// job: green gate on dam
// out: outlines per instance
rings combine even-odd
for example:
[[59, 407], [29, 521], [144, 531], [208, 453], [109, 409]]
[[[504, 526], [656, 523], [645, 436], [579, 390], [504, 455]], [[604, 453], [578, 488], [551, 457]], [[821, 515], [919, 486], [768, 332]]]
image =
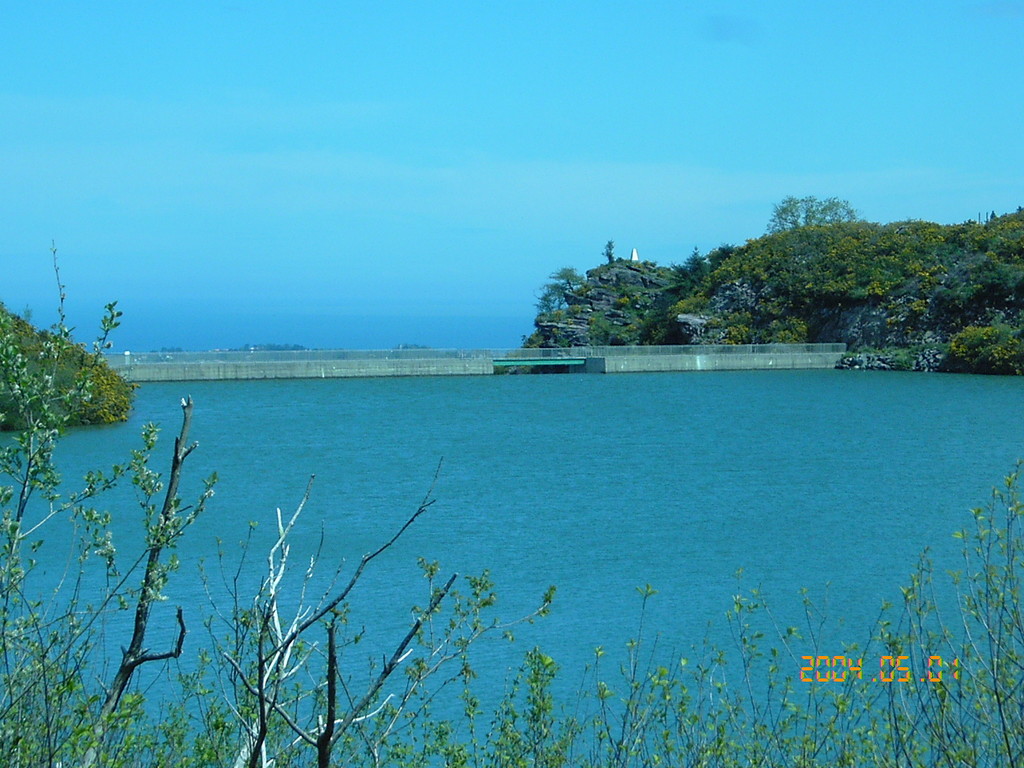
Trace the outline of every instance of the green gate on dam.
[[559, 366], [586, 373], [809, 369], [833, 367], [846, 350], [846, 344], [768, 344], [764, 345], [708, 345], [495, 349], [458, 350], [446, 349], [246, 351], [166, 352], [108, 354], [106, 358], [113, 368], [132, 382], [415, 376], [489, 375], [512, 368], [532, 369]]
[[492, 363], [497, 368], [550, 366], [584, 366], [589, 358], [581, 357], [570, 357], [548, 358], [533, 357], [531, 358], [501, 358], [493, 359]]

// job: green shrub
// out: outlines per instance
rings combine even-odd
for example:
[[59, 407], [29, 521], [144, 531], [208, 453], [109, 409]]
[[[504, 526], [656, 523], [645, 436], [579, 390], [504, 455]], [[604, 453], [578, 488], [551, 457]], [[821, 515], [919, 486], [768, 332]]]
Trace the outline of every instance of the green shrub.
[[[67, 426], [110, 423], [126, 420], [131, 410], [133, 387], [107, 365], [99, 353], [91, 353], [82, 345], [72, 341], [67, 330], [60, 324], [49, 330], [37, 330], [24, 320], [10, 313], [0, 304], [0, 430], [23, 429], [40, 408], [53, 408]], [[26, 398], [12, 388], [26, 386], [27, 381], [38, 390], [38, 395]], [[111, 304], [106, 322], [116, 326], [118, 314]]]
[[1006, 326], [969, 326], [952, 337], [947, 355], [943, 364], [943, 370], [954, 372], [992, 374], [1024, 374], [1024, 344], [1018, 334]]
[[748, 325], [739, 324], [737, 325], [732, 325], [727, 328], [723, 339], [723, 343], [733, 345], [743, 345], [751, 343], [751, 331]]
[[775, 320], [768, 325], [766, 343], [807, 343], [809, 334], [807, 323], [800, 319], [795, 317]]

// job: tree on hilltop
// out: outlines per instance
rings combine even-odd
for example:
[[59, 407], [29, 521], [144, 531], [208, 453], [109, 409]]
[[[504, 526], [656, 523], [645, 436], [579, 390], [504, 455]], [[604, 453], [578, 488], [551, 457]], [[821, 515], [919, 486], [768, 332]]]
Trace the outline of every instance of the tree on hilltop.
[[820, 226], [844, 222], [861, 221], [859, 214], [848, 201], [832, 197], [820, 200], [813, 196], [800, 198], [789, 196], [774, 206], [773, 212], [766, 231], [771, 234], [806, 226]]
[[580, 290], [584, 283], [584, 278], [578, 271], [571, 267], [564, 267], [549, 276], [550, 282], [543, 286], [536, 305], [539, 314], [544, 314], [568, 307], [567, 296]]

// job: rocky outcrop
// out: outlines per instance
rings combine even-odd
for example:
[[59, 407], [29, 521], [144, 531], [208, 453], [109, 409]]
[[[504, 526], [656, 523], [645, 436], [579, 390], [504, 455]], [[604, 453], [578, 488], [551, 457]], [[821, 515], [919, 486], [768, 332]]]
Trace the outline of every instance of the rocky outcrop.
[[666, 269], [649, 262], [617, 260], [587, 272], [587, 281], [593, 287], [603, 287], [613, 293], [618, 293], [625, 288], [632, 288], [642, 292], [657, 292], [665, 288], [670, 282]]
[[543, 347], [626, 345], [639, 343], [642, 325], [646, 316], [663, 296], [665, 288], [670, 284], [670, 270], [652, 263], [617, 260], [588, 271], [582, 285], [563, 296], [566, 308], [541, 314], [535, 321], [536, 330], [530, 340], [531, 345]]
[[844, 355], [834, 368], [852, 370], [910, 370], [924, 372], [934, 372], [939, 370], [944, 359], [944, 352], [938, 348], [925, 348], [914, 354], [912, 359], [906, 354], [891, 355], [882, 353], [859, 353]]
[[835, 368], [840, 369], [882, 370], [886, 371], [893, 370], [897, 368], [896, 364], [892, 357], [885, 355], [869, 354], [861, 353], [863, 354], [846, 355], [837, 362]]
[[538, 318], [535, 322], [536, 329], [535, 336], [539, 336], [544, 341], [537, 346], [546, 347], [575, 347], [590, 346], [590, 327], [587, 319], [581, 316], [563, 313], [552, 313], [547, 320]]
[[750, 312], [756, 310], [760, 302], [763, 290], [756, 290], [747, 280], [739, 280], [721, 285], [710, 299], [708, 305], [708, 310], [713, 314], [725, 314], [745, 312]]
[[704, 344], [708, 328], [709, 317], [703, 315], [685, 314], [680, 314], [676, 316], [678, 324], [678, 330], [681, 343], [686, 344]]
[[869, 347], [876, 348], [895, 346], [890, 338], [891, 326], [888, 322], [889, 315], [883, 308], [866, 304], [856, 306], [823, 310], [818, 314], [819, 323], [815, 338], [846, 343], [851, 348]]
[[913, 364], [913, 371], [932, 372], [939, 371], [944, 358], [942, 350], [935, 348], [926, 348], [916, 354]]

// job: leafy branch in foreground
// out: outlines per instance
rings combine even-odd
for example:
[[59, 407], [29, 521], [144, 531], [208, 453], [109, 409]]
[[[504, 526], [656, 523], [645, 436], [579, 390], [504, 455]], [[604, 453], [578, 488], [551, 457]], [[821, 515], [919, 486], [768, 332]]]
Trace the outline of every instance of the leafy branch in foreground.
[[963, 542], [963, 568], [940, 582], [926, 553], [901, 591], [901, 603], [884, 605], [874, 628], [864, 628], [865, 642], [834, 647], [827, 612], [804, 597], [804, 628], [781, 625], [758, 590], [737, 594], [727, 615], [733, 646], [720, 650], [707, 642], [684, 656], [658, 648], [664, 638], [652, 637], [643, 620], [655, 590], [643, 587], [639, 627], [618, 664], [607, 650], [598, 648], [577, 695], [557, 696], [558, 663], [539, 649], [531, 650], [483, 735], [473, 726], [481, 711], [467, 706], [468, 728], [455, 721], [427, 720], [390, 751], [393, 765], [425, 767], [439, 757], [452, 766], [523, 766], [602, 768], [685, 766], [808, 768], [879, 766], [890, 768], [995, 768], [1024, 766], [1024, 614], [1021, 591], [1024, 574], [1024, 509], [1019, 466], [984, 508], [972, 511], [973, 527], [956, 534]]
[[181, 607], [177, 608], [176, 619], [179, 631], [169, 650], [155, 653], [144, 646], [154, 603], [161, 600], [169, 575], [177, 566], [177, 560], [162, 560], [165, 550], [172, 548], [204, 509], [213, 492], [216, 476], [212, 476], [206, 481], [204, 490], [194, 505], [183, 509], [178, 493], [184, 461], [198, 447], [198, 443], [188, 443], [194, 405], [192, 399], [182, 399], [183, 422], [179, 435], [175, 438], [169, 478], [159, 512], [151, 500], [164, 489], [158, 475], [147, 468], [149, 453], [155, 445], [155, 430], [147, 430], [146, 451], [135, 451], [132, 462], [133, 480], [142, 496], [146, 527], [145, 564], [141, 582], [137, 591], [130, 643], [122, 652], [122, 659], [106, 691], [94, 728], [94, 742], [87, 750], [82, 764], [87, 767], [96, 764], [112, 718], [136, 671], [144, 664], [179, 658], [182, 652], [186, 631]]
[[[166, 652], [151, 652], [145, 644], [152, 611], [178, 561], [168, 554], [212, 494], [213, 477], [194, 506], [183, 509], [178, 491], [183, 464], [196, 445], [186, 445], [193, 403], [182, 401], [184, 417], [162, 506], [158, 510], [152, 500], [165, 489], [160, 476], [147, 467], [156, 443], [156, 428], [148, 424], [143, 431], [143, 447], [133, 451], [130, 463], [88, 472], [78, 490], [66, 492], [53, 455], [60, 437], [92, 395], [99, 364], [80, 366], [69, 379], [63, 363], [86, 353], [72, 342], [63, 314], [64, 289], [57, 275], [60, 294], [59, 320], [50, 333], [41, 335], [33, 356], [28, 356], [11, 315], [0, 313], [0, 395], [22, 429], [0, 447], [0, 661], [0, 750], [15, 766], [52, 765], [75, 757], [85, 766], [108, 762], [107, 751], [137, 715], [135, 699], [121, 707], [126, 692], [141, 666], [181, 655], [186, 628], [179, 608], [177, 635]], [[121, 573], [111, 513], [100, 508], [101, 496], [115, 487], [127, 475], [139, 489], [145, 535], [143, 549]], [[124, 626], [115, 615], [135, 605], [129, 642], [108, 685], [93, 682], [103, 674], [94, 659], [106, 655], [108, 625]], [[108, 345], [107, 335], [117, 327], [119, 314], [111, 303], [93, 352], [95, 361]], [[67, 563], [54, 578], [52, 563]], [[141, 570], [141, 582], [133, 588], [130, 581]], [[45, 549], [47, 538], [59, 543]]]
[[[349, 601], [369, 566], [392, 547], [433, 504], [431, 492], [385, 543], [364, 556], [337, 590], [343, 564], [337, 564], [331, 586], [317, 599], [307, 599], [322, 552], [312, 554], [295, 591], [286, 578], [292, 562], [289, 538], [308, 499], [309, 487], [292, 517], [277, 516], [277, 537], [267, 553], [266, 575], [252, 594], [241, 588], [244, 557], [227, 592], [232, 607], [207, 619], [214, 645], [198, 648], [176, 681], [151, 702], [143, 693], [161, 671], [184, 658], [187, 630], [183, 610], [176, 610], [173, 626], [162, 624], [160, 640], [153, 639], [156, 609], [179, 562], [173, 550], [211, 498], [216, 475], [210, 477], [191, 506], [181, 501], [183, 469], [198, 445], [189, 441], [194, 408], [191, 398], [182, 401], [183, 424], [174, 444], [167, 478], [151, 468], [158, 427], [144, 425], [141, 444], [125, 463], [87, 473], [79, 490], [69, 491], [54, 462], [54, 449], [78, 406], [89, 401], [98, 367], [82, 367], [71, 380], [59, 374], [61, 359], [73, 347], [64, 321], [62, 284], [60, 321], [52, 334], [41, 336], [42, 352], [32, 358], [18, 341], [13, 315], [0, 316], [0, 393], [5, 409], [18, 416], [21, 430], [0, 446], [0, 749], [11, 766], [63, 765], [118, 766], [145, 763], [205, 766], [233, 755], [236, 766], [284, 766], [314, 751], [318, 765], [328, 765], [337, 753], [368, 756], [377, 765], [448, 682], [473, 677], [467, 652], [477, 638], [511, 627], [483, 616], [496, 602], [487, 575], [469, 578], [466, 596], [456, 588], [457, 574], [435, 584], [438, 566], [421, 561], [430, 592], [423, 608], [415, 608], [412, 623], [364, 676], [342, 661], [342, 652], [363, 638], [363, 631], [345, 635]], [[128, 478], [134, 488], [144, 537], [134, 556], [118, 550], [122, 521], [128, 519], [122, 498], [116, 515], [104, 506], [104, 496]], [[110, 304], [94, 354], [100, 355], [119, 315]], [[215, 637], [214, 619], [223, 620], [224, 638]], [[550, 592], [536, 612], [520, 620], [546, 613]], [[55, 578], [52, 563], [66, 564]], [[119, 656], [112, 651], [123, 637]]]
[[[472, 593], [466, 598], [455, 589], [457, 573], [436, 584], [439, 566], [421, 561], [430, 589], [426, 608], [414, 608], [412, 625], [383, 655], [382, 663], [358, 679], [351, 670], [343, 671], [340, 650], [359, 642], [363, 634], [341, 635], [347, 624], [349, 602], [367, 567], [391, 548], [433, 504], [432, 489], [385, 543], [363, 556], [342, 586], [333, 588], [342, 573], [339, 564], [329, 589], [313, 602], [306, 601], [323, 554], [319, 548], [309, 559], [294, 595], [284, 587], [291, 561], [290, 536], [309, 498], [312, 480], [290, 518], [277, 511], [277, 536], [268, 553], [266, 574], [250, 604], [240, 600], [238, 584], [245, 558], [240, 561], [232, 582], [232, 611], [216, 612], [225, 637], [214, 636], [214, 644], [228, 669], [221, 687], [239, 727], [240, 745], [233, 765], [269, 768], [303, 747], [315, 751], [318, 766], [329, 766], [336, 746], [344, 744], [346, 753], [363, 752], [374, 765], [382, 764], [393, 736], [407, 722], [416, 718], [437, 692], [453, 679], [472, 677], [467, 654], [471, 645], [486, 633], [505, 630], [513, 625], [483, 620], [481, 613], [495, 604], [487, 576], [468, 579]], [[536, 612], [512, 624], [545, 614], [553, 593], [549, 592]], [[282, 601], [292, 604], [289, 620], [282, 617]], [[444, 601], [452, 602], [447, 616], [439, 615]], [[445, 670], [454, 664], [454, 676], [445, 677]], [[326, 635], [326, 650], [316, 637]], [[404, 668], [404, 680], [395, 675]]]

